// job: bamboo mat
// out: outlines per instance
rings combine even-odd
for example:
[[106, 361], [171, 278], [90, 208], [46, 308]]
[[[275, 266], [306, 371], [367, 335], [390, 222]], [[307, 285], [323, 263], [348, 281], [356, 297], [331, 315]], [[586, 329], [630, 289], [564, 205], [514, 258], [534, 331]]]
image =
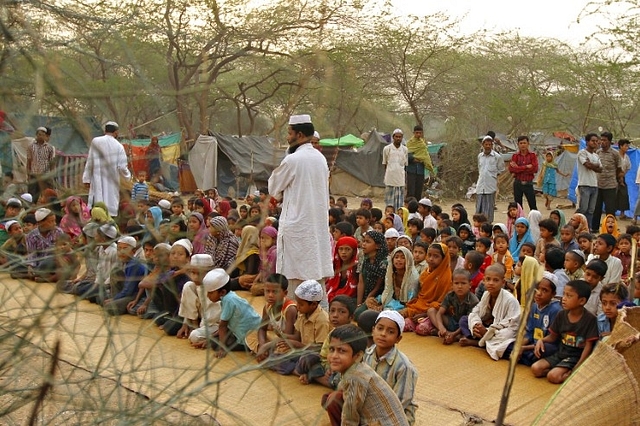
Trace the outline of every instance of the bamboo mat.
[[[54, 285], [14, 280], [0, 274], [0, 328], [17, 334], [45, 351], [51, 351], [57, 338], [61, 341], [61, 359], [96, 376], [112, 379], [123, 388], [137, 392], [156, 402], [169, 405], [194, 416], [209, 415], [223, 425], [325, 425], [329, 423], [320, 405], [321, 395], [329, 390], [317, 385], [300, 385], [296, 376], [286, 377], [260, 369], [255, 360], [244, 354], [232, 354], [221, 360], [214, 358], [211, 351], [192, 349], [187, 341], [167, 336], [150, 321], [141, 320], [133, 316], [111, 317], [104, 314], [101, 308], [73, 296], [55, 293]], [[415, 395], [418, 406], [416, 424], [461, 425], [475, 418], [492, 421], [497, 413], [508, 365], [507, 361], [493, 362], [483, 349], [442, 346], [440, 339], [407, 333], [399, 345], [420, 371]], [[518, 366], [506, 420], [510, 424], [531, 424], [557, 388], [544, 380], [535, 379], [527, 367]], [[261, 308], [262, 298], [250, 299], [256, 310]]]

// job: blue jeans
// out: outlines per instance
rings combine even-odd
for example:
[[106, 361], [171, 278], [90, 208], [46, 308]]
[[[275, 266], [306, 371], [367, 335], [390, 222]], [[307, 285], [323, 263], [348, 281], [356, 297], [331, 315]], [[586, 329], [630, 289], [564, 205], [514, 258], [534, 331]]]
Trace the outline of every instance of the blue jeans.
[[577, 212], [585, 215], [590, 226], [591, 226], [594, 210], [595, 212], [598, 191], [597, 187], [583, 186], [579, 186], [579, 204]]

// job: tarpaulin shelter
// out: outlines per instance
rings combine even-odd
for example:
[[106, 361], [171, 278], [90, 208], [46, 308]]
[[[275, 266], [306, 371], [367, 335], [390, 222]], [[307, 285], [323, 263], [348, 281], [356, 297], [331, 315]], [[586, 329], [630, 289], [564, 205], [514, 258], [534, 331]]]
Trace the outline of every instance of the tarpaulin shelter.
[[[626, 154], [630, 156], [631, 168], [625, 176], [625, 182], [627, 186], [631, 210], [628, 210], [624, 212], [628, 217], [633, 217], [633, 210], [638, 198], [638, 188], [635, 182], [635, 180], [640, 162], [640, 149], [632, 147], [630, 147]], [[568, 198], [574, 203], [578, 202], [576, 193], [578, 181], [577, 162], [572, 174], [568, 192]], [[585, 149], [586, 145], [584, 139], [580, 139], [579, 143], [580, 149]], [[617, 150], [619, 147], [612, 145], [612, 148]]]
[[364, 140], [355, 136], [351, 134], [347, 134], [347, 135], [332, 139], [330, 138], [320, 139], [319, 143], [321, 146], [325, 146], [338, 147], [336, 146], [345, 147], [354, 147], [358, 148], [364, 146]]
[[272, 139], [262, 136], [244, 136], [240, 137], [211, 132], [210, 135], [200, 135], [189, 152], [189, 160], [191, 171], [198, 187], [205, 190], [216, 186], [220, 194], [226, 196], [233, 187], [232, 193], [242, 192], [253, 184], [257, 186], [266, 183], [273, 170], [278, 166], [285, 154], [285, 150], [273, 147]]
[[[180, 156], [180, 143], [182, 139], [182, 134], [178, 132], [167, 135], [162, 135], [158, 136], [158, 142], [161, 148], [161, 152], [162, 156], [160, 164], [160, 170], [165, 182], [165, 186], [171, 189], [178, 189], [178, 171], [177, 160]], [[121, 141], [131, 162], [131, 171], [134, 175], [137, 171], [149, 169], [148, 159], [146, 156], [146, 150], [152, 140], [149, 137], [144, 139], [122, 139]]]

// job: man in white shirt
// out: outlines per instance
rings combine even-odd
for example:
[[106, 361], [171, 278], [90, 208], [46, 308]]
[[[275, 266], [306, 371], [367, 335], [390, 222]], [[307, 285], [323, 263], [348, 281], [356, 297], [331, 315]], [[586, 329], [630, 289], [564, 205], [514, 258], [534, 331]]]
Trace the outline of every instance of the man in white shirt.
[[405, 167], [408, 165], [408, 150], [406, 146], [402, 144], [403, 134], [402, 129], [395, 129], [392, 135], [392, 143], [384, 147], [382, 157], [382, 163], [385, 167], [385, 174], [384, 178], [385, 188], [385, 202], [387, 206], [392, 205], [396, 213], [404, 204], [404, 197], [406, 177]]
[[118, 215], [119, 204], [120, 176], [131, 180], [131, 174], [128, 168], [127, 156], [123, 147], [117, 139], [118, 133], [118, 124], [110, 121], [105, 124], [105, 135], [92, 139], [83, 175], [83, 182], [89, 191], [88, 204], [90, 208], [97, 202], [104, 202], [107, 206], [109, 215], [113, 217]]
[[495, 198], [498, 187], [498, 176], [505, 171], [505, 167], [504, 162], [500, 154], [493, 150], [493, 138], [490, 136], [485, 136], [482, 141], [482, 151], [478, 156], [478, 172], [479, 174], [476, 186], [476, 213], [480, 213], [485, 214], [489, 221], [489, 223], [493, 223], [494, 215]]
[[[590, 226], [592, 226], [593, 215], [595, 210], [598, 192], [598, 173], [602, 172], [602, 167], [599, 156], [596, 153], [600, 139], [596, 133], [590, 133], [585, 136], [586, 148], [578, 152], [578, 178], [579, 204], [577, 212], [585, 215]], [[597, 229], [590, 229], [594, 233], [598, 231]]]
[[314, 129], [310, 115], [298, 115], [290, 117], [288, 133], [289, 153], [271, 175], [268, 182], [268, 190], [282, 205], [278, 231], [276, 271], [286, 277], [289, 282], [289, 295], [293, 293], [298, 284], [306, 280], [315, 280], [322, 283], [325, 278], [333, 275], [330, 235], [328, 228], [329, 188], [328, 184], [329, 172], [325, 157], [310, 144]]

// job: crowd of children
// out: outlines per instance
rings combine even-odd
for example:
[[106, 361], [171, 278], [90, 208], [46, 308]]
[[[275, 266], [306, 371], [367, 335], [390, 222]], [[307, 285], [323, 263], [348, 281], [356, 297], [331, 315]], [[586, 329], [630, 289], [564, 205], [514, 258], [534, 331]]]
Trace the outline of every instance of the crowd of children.
[[[4, 203], [4, 218], [0, 220], [0, 261], [12, 277], [55, 283], [57, 289], [99, 304], [111, 315], [135, 315], [155, 322], [166, 334], [187, 339], [194, 348], [212, 347], [219, 358], [231, 351], [250, 351], [261, 365], [284, 375], [296, 374], [301, 384], [317, 383], [332, 390], [322, 399], [332, 424], [352, 424], [381, 415], [394, 420], [393, 424], [414, 424], [416, 407], [413, 395], [418, 374], [410, 360], [396, 346], [406, 331], [442, 339], [442, 344], [483, 347], [493, 360], [509, 357], [513, 351], [523, 305], [534, 298], [519, 358], [538, 377], [547, 377], [552, 383], [562, 383], [589, 355], [599, 339], [606, 339], [615, 325], [618, 309], [640, 295], [630, 293], [632, 240], [640, 240], [640, 227], [631, 225], [621, 234], [614, 216], [604, 217], [600, 235], [590, 235], [584, 216], [575, 213], [566, 223], [563, 211], [554, 209], [546, 219], [535, 209], [526, 218], [521, 206], [510, 203], [505, 223], [490, 223], [482, 213], [469, 216], [463, 205], [455, 203], [448, 213], [428, 199], [406, 198], [405, 207], [378, 209], [366, 198], [357, 210], [349, 211], [346, 198], [330, 199], [328, 230], [332, 235], [334, 276], [324, 282], [304, 281], [289, 295], [287, 278], [275, 272], [278, 206], [265, 188], [239, 206], [235, 200], [220, 197], [215, 189], [200, 191], [185, 204], [181, 197], [153, 202], [142, 174], [130, 194], [123, 194], [119, 217], [114, 219], [99, 202], [90, 210], [81, 197], [70, 196], [61, 204], [53, 193], [44, 194], [34, 205], [22, 198], [11, 198]], [[265, 303], [260, 315], [241, 293], [264, 297]], [[330, 304], [327, 311], [320, 305], [325, 296]]]

